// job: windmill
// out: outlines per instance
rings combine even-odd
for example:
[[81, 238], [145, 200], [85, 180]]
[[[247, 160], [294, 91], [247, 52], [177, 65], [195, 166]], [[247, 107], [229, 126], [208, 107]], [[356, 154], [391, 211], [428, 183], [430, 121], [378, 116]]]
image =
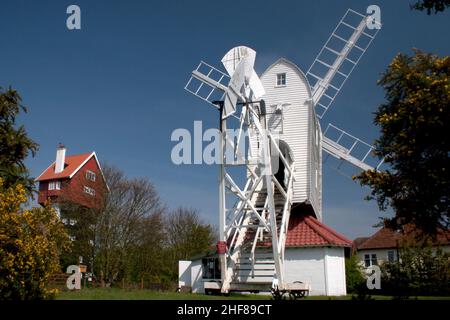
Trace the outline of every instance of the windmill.
[[[222, 60], [226, 73], [202, 61], [192, 73], [185, 89], [218, 109], [220, 113], [221, 145], [219, 183], [219, 239], [217, 247], [220, 261], [221, 284], [209, 284], [223, 292], [271, 289], [275, 295], [288, 291], [296, 294], [306, 289], [305, 284], [286, 281], [284, 271], [284, 251], [290, 215], [294, 212], [303, 211], [322, 221], [322, 150], [339, 160], [362, 170], [378, 169], [382, 162], [370, 164], [372, 146], [331, 124], [322, 132], [320, 121], [328, 110], [348, 78], [376, 35], [381, 25], [370, 28], [374, 23], [373, 19], [349, 9], [341, 19], [305, 75], [294, 63], [284, 59], [278, 60], [259, 77], [254, 70], [256, 51], [244, 46], [235, 47], [225, 54]], [[243, 147], [248, 140], [248, 148]]]

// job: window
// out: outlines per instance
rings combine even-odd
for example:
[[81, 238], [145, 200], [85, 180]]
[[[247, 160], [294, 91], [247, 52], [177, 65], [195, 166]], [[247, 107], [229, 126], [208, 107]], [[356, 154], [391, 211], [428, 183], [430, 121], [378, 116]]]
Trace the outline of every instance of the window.
[[74, 226], [77, 222], [77, 220], [69, 218], [65, 218], [61, 219], [61, 220], [63, 224], [69, 226], [67, 225]]
[[95, 196], [95, 190], [92, 188], [85, 186], [84, 187], [84, 192], [92, 196]]
[[270, 110], [271, 110], [267, 116], [268, 118], [268, 126], [271, 131], [271, 132], [275, 132], [282, 133], [283, 131], [283, 115], [282, 104], [277, 104], [279, 105], [272, 105], [270, 106]]
[[378, 265], [377, 258], [376, 254], [365, 254], [364, 259], [365, 263], [365, 267], [369, 267], [373, 265]]
[[389, 250], [387, 254], [388, 254], [388, 262], [393, 263], [391, 262], [395, 262], [395, 254], [394, 250]]
[[203, 260], [202, 258], [203, 273], [202, 278], [205, 279], [221, 279], [221, 276], [219, 266], [218, 258], [204, 258]]
[[277, 74], [277, 86], [285, 86], [286, 84], [286, 73], [281, 73]]
[[86, 179], [90, 180], [91, 181], [95, 182], [96, 178], [96, 174], [92, 171], [88, 170], [86, 172]]
[[60, 190], [61, 186], [61, 185], [60, 181], [53, 181], [49, 182], [48, 186], [48, 190]]

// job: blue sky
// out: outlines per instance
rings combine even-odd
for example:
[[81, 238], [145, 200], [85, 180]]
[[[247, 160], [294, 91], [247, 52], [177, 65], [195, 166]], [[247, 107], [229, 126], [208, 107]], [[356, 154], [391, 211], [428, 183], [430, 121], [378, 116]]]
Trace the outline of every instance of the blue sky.
[[[37, 157], [26, 160], [31, 172], [35, 177], [54, 160], [57, 142], [64, 142], [70, 155], [96, 150], [101, 161], [106, 161], [122, 169], [130, 176], [146, 176], [153, 182], [167, 205], [172, 208], [181, 205], [198, 208], [206, 221], [216, 223], [218, 215], [217, 167], [202, 165], [178, 166], [171, 164], [170, 153], [174, 143], [170, 141], [171, 132], [177, 128], [192, 129], [194, 120], [202, 120], [204, 128], [217, 126], [217, 112], [182, 89], [191, 72], [201, 59], [218, 66], [223, 54], [236, 45], [248, 45], [257, 51], [256, 70], [260, 73], [278, 58], [285, 57], [306, 71], [321, 47], [348, 7], [363, 13], [369, 4], [380, 5], [383, 28], [355, 70], [324, 120], [325, 124], [331, 122], [368, 142], [374, 141], [378, 133], [372, 123], [373, 113], [383, 100], [383, 91], [375, 83], [397, 52], [411, 53], [413, 47], [441, 55], [449, 55], [450, 12], [431, 17], [409, 9], [409, 1], [206, 1], [12, 1], [0, 0], [0, 87], [14, 86], [20, 92], [30, 113], [20, 118], [32, 138], [41, 145]], [[369, 191], [337, 172], [325, 162], [323, 176], [324, 222], [351, 238], [374, 233], [373, 226], [383, 214], [377, 210], [376, 203], [363, 200]], [[66, 28], [66, 7], [71, 4], [80, 5], [82, 14], [82, 30], [70, 31]]]

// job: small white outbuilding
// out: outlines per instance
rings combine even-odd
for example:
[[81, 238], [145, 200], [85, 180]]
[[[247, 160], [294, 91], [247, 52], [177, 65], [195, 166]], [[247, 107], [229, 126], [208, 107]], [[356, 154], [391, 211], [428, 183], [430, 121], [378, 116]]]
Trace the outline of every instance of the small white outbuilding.
[[[310, 295], [318, 295], [333, 296], [346, 295], [345, 262], [345, 249], [351, 247], [351, 241], [311, 216], [305, 215], [293, 214], [290, 219], [286, 242], [284, 261], [285, 275], [285, 282], [291, 282], [300, 281], [307, 284], [310, 288]], [[203, 282], [220, 281], [220, 273], [217, 255], [213, 251], [195, 258], [190, 261], [179, 261], [179, 287], [188, 287], [195, 293], [205, 293]]]

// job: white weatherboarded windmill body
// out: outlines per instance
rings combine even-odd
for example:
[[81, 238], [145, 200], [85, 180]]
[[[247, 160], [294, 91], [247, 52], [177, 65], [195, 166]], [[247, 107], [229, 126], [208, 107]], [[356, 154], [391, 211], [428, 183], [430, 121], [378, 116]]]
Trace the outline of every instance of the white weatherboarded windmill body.
[[[293, 63], [281, 58], [273, 64], [259, 77], [253, 69], [256, 53], [252, 49], [242, 46], [231, 49], [222, 60], [226, 73], [203, 62], [195, 69], [185, 89], [219, 109], [221, 136], [221, 159], [219, 179], [219, 224], [220, 240], [213, 255], [180, 262], [180, 283], [200, 292], [214, 290], [224, 292], [235, 291], [271, 291], [277, 297], [288, 291], [294, 298], [307, 293], [330, 295], [345, 294], [344, 247], [350, 246], [350, 241], [322, 223], [322, 151], [363, 170], [376, 169], [381, 164], [369, 165], [372, 147], [330, 124], [323, 132], [319, 121], [328, 109], [352, 71], [372, 41], [381, 25], [370, 16], [366, 16], [349, 9], [336, 27], [306, 74]], [[246, 141], [249, 147], [243, 148]]]

